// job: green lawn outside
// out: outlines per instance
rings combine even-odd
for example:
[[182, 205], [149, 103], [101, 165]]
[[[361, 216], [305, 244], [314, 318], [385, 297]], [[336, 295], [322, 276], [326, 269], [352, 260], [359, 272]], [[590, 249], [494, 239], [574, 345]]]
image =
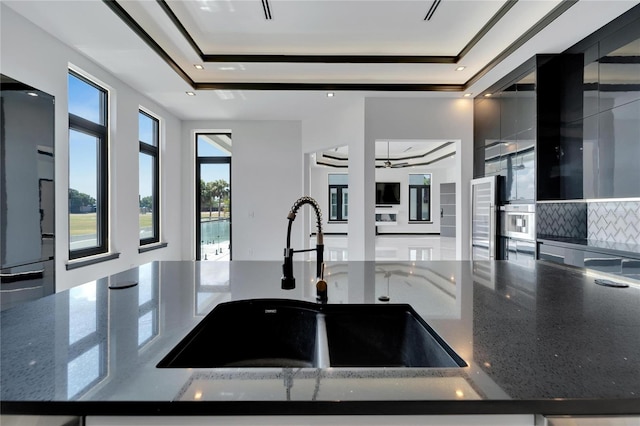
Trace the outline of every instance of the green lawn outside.
[[[202, 222], [203, 220], [208, 222], [210, 215], [209, 217], [209, 212], [201, 212], [200, 217]], [[215, 211], [211, 213], [211, 220], [217, 220], [218, 218], [218, 212]], [[228, 218], [229, 216], [229, 212], [220, 212], [220, 217], [221, 219]]]
[[70, 235], [74, 236], [79, 235], [96, 234], [96, 227], [97, 220], [96, 213], [86, 213], [84, 214], [70, 214], [69, 219]]
[[[97, 220], [96, 213], [86, 213], [84, 214], [70, 214], [70, 235], [74, 236], [79, 235], [96, 234]], [[140, 228], [148, 228], [152, 227], [152, 220], [153, 216], [150, 212], [145, 214], [139, 214], [139, 220]]]
[[[70, 235], [74, 236], [79, 235], [96, 234], [96, 213], [85, 213], [83, 214], [70, 214]], [[145, 214], [139, 214], [139, 220], [140, 228], [151, 228], [153, 215], [150, 212]], [[201, 220], [208, 221], [209, 219], [209, 212], [201, 212]], [[221, 211], [220, 218], [228, 218], [230, 213]], [[218, 216], [218, 212], [212, 212], [211, 217], [212, 220], [217, 220]]]

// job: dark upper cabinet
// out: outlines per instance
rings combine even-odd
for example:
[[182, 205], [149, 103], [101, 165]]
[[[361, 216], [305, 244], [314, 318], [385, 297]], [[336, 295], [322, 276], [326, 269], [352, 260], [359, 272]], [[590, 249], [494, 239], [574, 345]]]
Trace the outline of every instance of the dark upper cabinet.
[[535, 157], [536, 135], [536, 110], [535, 71], [532, 71], [519, 80], [516, 84], [517, 92], [517, 153], [514, 170], [516, 189], [516, 201], [535, 201]]
[[521, 201], [531, 201], [535, 200], [535, 176], [536, 172], [535, 165], [535, 141], [526, 142], [518, 142], [518, 153], [516, 159], [516, 164], [514, 168], [515, 172], [516, 194], [516, 200]]
[[516, 135], [518, 128], [518, 122], [517, 118], [518, 114], [518, 94], [515, 83], [502, 90], [500, 94], [500, 136], [502, 140], [515, 140]]
[[500, 105], [499, 96], [495, 97], [491, 97], [485, 97], [474, 100], [474, 177], [480, 177], [496, 175], [500, 172]]
[[535, 71], [531, 73], [523, 78], [516, 84], [517, 90], [517, 135], [518, 140], [535, 140], [536, 112]]
[[473, 167], [473, 178], [485, 177], [485, 171], [484, 166], [485, 168], [484, 155], [485, 153], [484, 148], [474, 148]]
[[483, 156], [484, 162], [484, 176], [490, 176], [499, 175], [502, 169], [502, 163], [501, 152], [502, 144], [498, 141], [491, 145], [481, 148]]
[[474, 147], [477, 149], [492, 144], [500, 139], [500, 104], [499, 97], [487, 97], [474, 100]]
[[599, 55], [599, 45], [597, 43], [586, 49], [584, 53], [583, 90], [583, 109], [584, 117], [589, 117], [598, 113], [599, 111], [599, 65], [598, 61]]
[[586, 49], [585, 53], [583, 102], [584, 102], [584, 119], [582, 123], [583, 174], [583, 184], [584, 198], [619, 198], [640, 196], [640, 169], [638, 162], [640, 154], [640, 32], [636, 27], [629, 26], [613, 33]]
[[599, 44], [598, 72], [599, 76], [598, 92], [599, 98], [599, 111], [602, 112], [625, 104], [640, 99], [640, 37], [638, 37], [638, 30], [633, 31], [619, 31], [604, 39]]
[[598, 115], [592, 115], [585, 118], [582, 123], [583, 127], [583, 197], [586, 199], [598, 198], [599, 191], [598, 187], [599, 149], [599, 141], [598, 137], [599, 129], [599, 119]]
[[537, 55], [537, 97], [536, 114], [537, 118], [536, 173], [536, 186], [537, 200], [583, 199], [582, 166], [582, 129], [583, 79], [584, 61], [582, 53], [562, 55]]
[[478, 97], [474, 103], [474, 177], [499, 175], [501, 202], [640, 197], [640, 163], [640, 21], [638, 9], [630, 12], [560, 54], [540, 54], [523, 64], [488, 90], [497, 94], [490, 98]]
[[597, 189], [596, 198], [613, 198], [636, 197], [640, 195], [640, 144], [640, 100], [639, 100], [599, 113], [598, 120], [597, 183]]
[[514, 136], [510, 139], [503, 139], [501, 146], [501, 169], [499, 175], [504, 177], [500, 180], [502, 187], [499, 191], [502, 201], [512, 201], [517, 200], [517, 185], [516, 178], [517, 156], [517, 143]]
[[499, 176], [499, 198], [501, 202], [530, 201], [535, 200], [535, 157], [534, 153], [536, 135], [535, 122], [536, 112], [535, 71], [525, 67], [524, 71], [520, 70], [517, 77], [502, 90], [494, 92], [491, 97], [476, 98], [474, 105], [474, 177], [491, 176]]

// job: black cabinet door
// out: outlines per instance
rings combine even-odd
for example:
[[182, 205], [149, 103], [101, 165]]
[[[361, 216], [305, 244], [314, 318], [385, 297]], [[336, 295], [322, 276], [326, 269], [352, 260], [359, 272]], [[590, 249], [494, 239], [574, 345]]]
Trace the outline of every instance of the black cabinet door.
[[635, 101], [600, 113], [598, 127], [599, 134], [598, 141], [597, 171], [598, 181], [598, 198], [612, 198], [635, 197], [640, 196], [640, 169], [639, 165], [640, 155], [640, 101]]

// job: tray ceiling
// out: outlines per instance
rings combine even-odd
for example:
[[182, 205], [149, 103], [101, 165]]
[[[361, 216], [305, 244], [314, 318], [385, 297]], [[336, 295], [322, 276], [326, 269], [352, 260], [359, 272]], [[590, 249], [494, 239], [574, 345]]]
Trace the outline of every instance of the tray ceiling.
[[219, 1], [215, 0], [183, 1], [133, 1], [105, 3], [143, 37], [149, 37], [163, 55], [179, 69], [183, 78], [197, 89], [305, 89], [418, 90], [459, 91], [501, 61], [501, 56], [521, 45], [574, 5], [575, 1], [434, 0], [430, 1], [402, 0], [387, 1], [373, 0], [306, 0]]
[[[181, 119], [303, 119], [352, 106], [366, 97], [459, 97], [468, 92], [476, 96], [535, 54], [561, 52], [637, 4], [630, 0], [349, 0], [199, 0], [189, 1], [157, 0], [62, 0], [28, 1], [3, 0], [2, 3], [161, 105]], [[325, 97], [328, 91], [341, 91], [332, 98]], [[186, 91], [193, 92], [198, 96], [185, 96]]]

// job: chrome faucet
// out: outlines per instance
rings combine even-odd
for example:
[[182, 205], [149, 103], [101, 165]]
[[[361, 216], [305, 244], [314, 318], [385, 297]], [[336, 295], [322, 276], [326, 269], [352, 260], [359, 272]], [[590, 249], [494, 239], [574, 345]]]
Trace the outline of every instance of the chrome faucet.
[[[293, 204], [287, 217], [289, 221], [287, 231], [286, 247], [284, 251], [283, 275], [281, 281], [282, 289], [290, 290], [295, 288], [295, 278], [293, 275], [293, 254], [303, 252], [316, 251], [316, 258], [317, 262], [316, 269], [316, 275], [317, 281], [316, 286], [318, 302], [326, 303], [327, 299], [327, 285], [323, 278], [324, 271], [323, 256], [324, 249], [322, 229], [322, 216], [320, 208], [317, 202], [311, 197], [305, 196], [300, 198]], [[314, 210], [316, 217], [317, 228], [316, 249], [294, 250], [291, 247], [291, 232], [292, 224], [296, 217], [296, 214], [303, 204], [310, 204]]]

